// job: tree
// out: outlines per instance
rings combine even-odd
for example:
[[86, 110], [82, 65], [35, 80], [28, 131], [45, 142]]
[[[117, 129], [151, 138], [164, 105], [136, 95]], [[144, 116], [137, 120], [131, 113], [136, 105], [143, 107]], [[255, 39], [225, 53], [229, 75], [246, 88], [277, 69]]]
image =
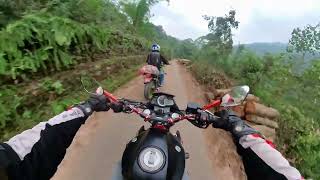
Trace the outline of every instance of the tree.
[[234, 10], [230, 10], [228, 15], [226, 15], [223, 17], [204, 16], [204, 19], [208, 21], [208, 28], [210, 32], [209, 34], [208, 34], [204, 37], [207, 41], [205, 48], [210, 47], [211, 47], [215, 48], [218, 56], [224, 57], [228, 55], [232, 52], [233, 44], [232, 33], [232, 29], [237, 29], [240, 21], [236, 21], [235, 17], [236, 13], [236, 11]]
[[[120, 4], [124, 13], [128, 16], [129, 20], [136, 29], [138, 29], [143, 23], [148, 22], [150, 17], [151, 17], [150, 11], [151, 7], [160, 2], [164, 0], [133, 0], [129, 1], [125, 0], [121, 0], [123, 1], [120, 1]], [[165, 0], [168, 2], [169, 2], [169, 0]]]
[[181, 44], [180, 42], [179, 45], [175, 50], [176, 56], [183, 58], [190, 59], [192, 59], [197, 49], [197, 47], [192, 39], [187, 39], [182, 41], [181, 40]]
[[237, 47], [236, 51], [235, 52], [236, 55], [239, 55], [246, 49], [244, 44], [239, 44]]
[[290, 38], [289, 43], [287, 49], [288, 52], [293, 52], [302, 53], [303, 59], [304, 60], [306, 53], [310, 53], [314, 54], [320, 52], [320, 24], [314, 26], [309, 25], [304, 28], [305, 29], [296, 28], [293, 30], [291, 40]]

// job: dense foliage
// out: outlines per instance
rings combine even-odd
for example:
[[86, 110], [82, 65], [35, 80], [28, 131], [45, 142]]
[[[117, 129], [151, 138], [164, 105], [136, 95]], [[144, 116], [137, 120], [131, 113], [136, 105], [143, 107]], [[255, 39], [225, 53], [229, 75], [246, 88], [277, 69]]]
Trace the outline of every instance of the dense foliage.
[[[301, 172], [306, 177], [310, 177], [316, 179], [320, 179], [320, 171], [318, 163], [320, 159], [320, 113], [318, 109], [320, 102], [320, 59], [311, 61], [311, 65], [305, 66], [301, 60], [287, 53], [275, 54], [266, 54], [262, 56], [256, 54], [242, 45], [239, 46], [231, 52], [228, 46], [225, 51], [215, 51], [223, 46], [215, 46], [216, 41], [205, 37], [211, 37], [215, 34], [220, 32], [219, 28], [212, 29], [210, 34], [197, 40], [199, 49], [194, 51], [193, 57], [197, 60], [192, 67], [197, 78], [203, 83], [216, 88], [224, 88], [228, 86], [228, 81], [224, 80], [226, 76], [230, 77], [238, 84], [248, 84], [251, 88], [251, 92], [261, 98], [264, 103], [276, 108], [280, 111], [281, 115], [279, 122], [279, 129], [277, 129], [277, 143], [278, 147]], [[318, 34], [313, 32], [313, 36], [306, 35], [304, 41], [312, 42], [315, 46], [319, 43]], [[297, 35], [296, 29], [290, 42], [289, 46], [293, 46]], [[299, 51], [303, 53], [312, 52], [319, 52], [312, 44], [309, 51]], [[226, 29], [231, 29], [234, 27], [231, 23], [220, 26]], [[220, 36], [230, 37], [230, 31], [226, 31]], [[219, 24], [215, 23], [216, 27]], [[220, 18], [226, 18], [227, 16]]]
[[33, 74], [31, 73], [61, 70], [63, 68], [68, 68], [77, 61], [71, 57], [70, 53], [76, 54], [94, 53], [99, 50], [105, 50], [111, 32], [98, 26], [82, 24], [65, 18], [43, 14], [31, 14], [24, 17], [19, 21], [10, 24], [0, 32], [0, 68], [0, 75], [5, 76], [11, 76], [12, 80], [18, 77], [25, 77]]
[[[121, 1], [105, 0], [50, 0], [28, 0], [24, 1], [18, 0], [0, 0], [0, 113], [0, 139], [7, 139], [15, 133], [31, 126], [40, 121], [45, 120], [62, 111], [68, 105], [74, 104], [84, 96], [74, 97], [73, 91], [80, 91], [77, 79], [80, 73], [93, 75], [103, 82], [108, 82], [104, 85], [110, 90], [114, 90], [120, 85], [132, 78], [137, 67], [144, 62], [145, 56], [131, 57], [129, 55], [145, 55], [148, 47], [154, 42], [158, 42], [169, 58], [173, 53], [172, 49], [180, 43], [177, 39], [166, 35], [161, 26], [156, 26], [149, 22], [150, 8], [160, 1], [149, 0], [131, 1], [133, 5], [131, 9], [125, 8], [129, 5]], [[109, 58], [121, 55], [129, 58]], [[134, 11], [135, 21], [130, 14], [130, 10]]]

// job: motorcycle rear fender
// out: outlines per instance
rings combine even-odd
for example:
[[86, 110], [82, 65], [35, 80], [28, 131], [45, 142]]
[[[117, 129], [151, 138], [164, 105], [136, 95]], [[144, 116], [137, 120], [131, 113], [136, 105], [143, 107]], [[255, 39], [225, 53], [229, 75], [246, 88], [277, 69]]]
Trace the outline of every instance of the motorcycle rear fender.
[[157, 76], [152, 74], [145, 74], [143, 75], [144, 77], [144, 84], [146, 84], [152, 81], [153, 80], [157, 81], [155, 80], [157, 80]]
[[152, 81], [153, 79], [153, 77], [151, 75], [150, 77], [144, 76], [144, 84], [146, 84]]

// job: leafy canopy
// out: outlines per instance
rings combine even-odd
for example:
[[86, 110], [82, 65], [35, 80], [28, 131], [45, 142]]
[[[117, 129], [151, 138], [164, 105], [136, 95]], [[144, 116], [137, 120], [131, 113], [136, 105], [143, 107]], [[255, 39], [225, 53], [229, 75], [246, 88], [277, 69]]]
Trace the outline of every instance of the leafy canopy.
[[[136, 29], [140, 27], [145, 23], [148, 22], [151, 15], [150, 13], [151, 7], [160, 2], [165, 0], [133, 0], [128, 1], [126, 0], [122, 0], [121, 2], [120, 0], [120, 4], [122, 8], [122, 9], [127, 16], [129, 20]], [[165, 1], [169, 2], [169, 0], [167, 0]]]
[[210, 33], [203, 38], [207, 41], [205, 48], [209, 48], [214, 47], [217, 51], [217, 55], [224, 56], [228, 55], [232, 52], [233, 44], [232, 33], [232, 29], [237, 29], [240, 22], [235, 19], [236, 11], [234, 10], [230, 10], [228, 15], [226, 15], [223, 17], [216, 17], [204, 16], [204, 19], [208, 21], [208, 26]]
[[287, 50], [289, 52], [293, 52], [302, 53], [303, 55], [303, 60], [306, 53], [310, 53], [314, 54], [320, 52], [320, 24], [319, 24], [315, 26], [308, 25], [302, 29], [300, 28], [295, 28], [292, 32], [292, 36], [289, 42]]

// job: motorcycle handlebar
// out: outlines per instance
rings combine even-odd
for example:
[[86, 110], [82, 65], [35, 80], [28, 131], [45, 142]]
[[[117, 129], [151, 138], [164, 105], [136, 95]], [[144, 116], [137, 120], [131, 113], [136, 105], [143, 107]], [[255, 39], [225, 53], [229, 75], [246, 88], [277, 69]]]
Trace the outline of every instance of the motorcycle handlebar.
[[[157, 116], [147, 115], [142, 112], [144, 111], [140, 109], [135, 107], [134, 105], [129, 104], [128, 106], [131, 110], [131, 112], [133, 112], [139, 115], [147, 122], [156, 121], [160, 121], [162, 120], [156, 117]], [[166, 119], [169, 124], [172, 125], [173, 125], [178, 122], [185, 120], [189, 120], [193, 121], [195, 119], [196, 115], [194, 114], [185, 114], [185, 112], [181, 111], [181, 116], [178, 117], [174, 119], [170, 117]], [[205, 110], [203, 111], [209, 113], [211, 118], [209, 119], [208, 119], [207, 123], [211, 124], [213, 122], [218, 120], [219, 118], [209, 111], [207, 110]]]
[[107, 98], [112, 102], [114, 103], [115, 102], [119, 102], [119, 100], [112, 94], [105, 90], [104, 89], [103, 95]]
[[[139, 115], [147, 121], [151, 121], [151, 116], [149, 115], [144, 114], [142, 110], [136, 107], [137, 106], [145, 105], [144, 103], [127, 99], [119, 99], [117, 98], [112, 94], [104, 90], [104, 95], [108, 98], [109, 98], [112, 103], [115, 103], [124, 102], [126, 106], [130, 108], [131, 110], [131, 112], [133, 112]], [[172, 125], [180, 121], [185, 120], [190, 120], [194, 119], [196, 115], [194, 114], [185, 114], [185, 112], [181, 111], [181, 113], [182, 115], [177, 118], [173, 119], [172, 118], [168, 118], [168, 122]], [[219, 100], [218, 100], [202, 108], [203, 110], [204, 111], [210, 114], [211, 114], [214, 119], [209, 120], [209, 123], [211, 123], [219, 118], [209, 111], [207, 110], [209, 109], [216, 106], [222, 102]]]

